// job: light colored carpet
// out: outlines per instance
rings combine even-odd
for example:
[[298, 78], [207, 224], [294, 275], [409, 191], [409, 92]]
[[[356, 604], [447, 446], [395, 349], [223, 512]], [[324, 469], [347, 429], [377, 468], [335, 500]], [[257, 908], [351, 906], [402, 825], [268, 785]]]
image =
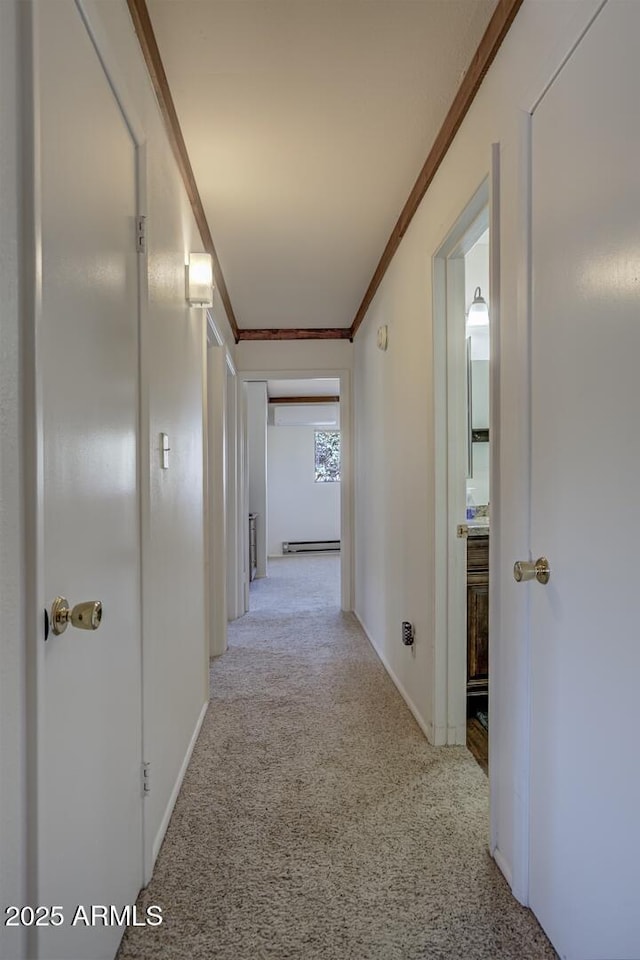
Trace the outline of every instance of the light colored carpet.
[[251, 585], [252, 612], [230, 626], [230, 651], [211, 666], [212, 700], [150, 886], [141, 894], [140, 905], [161, 904], [166, 920], [161, 927], [128, 930], [119, 954], [120, 960], [421, 960], [545, 960], [556, 956], [531, 913], [517, 904], [487, 852], [488, 782], [466, 748], [432, 748], [426, 741], [353, 617], [339, 612], [337, 557], [284, 558], [270, 563], [269, 578]]

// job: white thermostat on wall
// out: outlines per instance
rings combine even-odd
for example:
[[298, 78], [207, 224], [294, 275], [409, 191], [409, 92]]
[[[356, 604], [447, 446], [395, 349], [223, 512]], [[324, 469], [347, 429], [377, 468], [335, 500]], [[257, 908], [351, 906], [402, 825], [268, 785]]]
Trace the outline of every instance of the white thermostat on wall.
[[377, 333], [377, 347], [381, 350], [385, 351], [387, 349], [388, 341], [388, 329], [387, 325], [383, 325], [378, 328]]

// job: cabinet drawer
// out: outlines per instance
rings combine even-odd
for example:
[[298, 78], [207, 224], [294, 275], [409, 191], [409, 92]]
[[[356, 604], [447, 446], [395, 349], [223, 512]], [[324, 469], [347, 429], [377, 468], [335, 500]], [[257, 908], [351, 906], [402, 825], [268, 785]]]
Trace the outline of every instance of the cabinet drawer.
[[467, 540], [467, 571], [482, 570], [489, 570], [489, 536], [482, 537], [469, 537]]

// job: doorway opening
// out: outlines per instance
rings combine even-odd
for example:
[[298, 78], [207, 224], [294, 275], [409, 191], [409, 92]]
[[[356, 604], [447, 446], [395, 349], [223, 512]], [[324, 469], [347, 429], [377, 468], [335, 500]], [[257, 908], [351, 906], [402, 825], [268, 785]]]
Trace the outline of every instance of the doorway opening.
[[437, 611], [436, 616], [436, 703], [439, 744], [466, 744], [488, 774], [489, 700], [489, 562], [492, 441], [490, 383], [496, 363], [491, 364], [491, 328], [493, 323], [490, 287], [496, 259], [492, 251], [497, 231], [490, 227], [489, 180], [481, 185], [434, 256], [434, 341], [436, 356], [436, 502], [447, 503], [447, 510], [439, 512], [436, 524]]
[[488, 227], [464, 255], [465, 312], [465, 331], [467, 375], [466, 382], [468, 458], [465, 498], [465, 523], [460, 532], [467, 535], [467, 674], [466, 685], [467, 707], [467, 745], [483, 769], [488, 773], [488, 747], [489, 725], [488, 699], [489, 677], [489, 524], [490, 489], [489, 373], [490, 351], [489, 306], [489, 231]]
[[331, 601], [344, 610], [351, 609], [351, 570], [349, 482], [350, 462], [349, 375], [347, 371], [321, 372], [311, 375], [276, 372], [263, 374], [243, 374], [245, 470], [244, 497], [246, 520], [245, 610], [253, 609], [257, 596], [269, 591], [269, 579], [305, 565], [310, 569], [309, 578], [326, 578]]

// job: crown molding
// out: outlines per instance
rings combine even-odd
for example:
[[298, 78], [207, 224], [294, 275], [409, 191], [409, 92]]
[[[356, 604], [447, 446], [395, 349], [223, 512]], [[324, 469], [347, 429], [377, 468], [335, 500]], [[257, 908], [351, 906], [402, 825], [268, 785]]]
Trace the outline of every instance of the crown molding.
[[238, 341], [260, 341], [291, 340], [316, 340], [320, 339], [351, 340], [350, 328], [346, 328], [274, 328], [252, 329], [241, 329], [238, 333]]

